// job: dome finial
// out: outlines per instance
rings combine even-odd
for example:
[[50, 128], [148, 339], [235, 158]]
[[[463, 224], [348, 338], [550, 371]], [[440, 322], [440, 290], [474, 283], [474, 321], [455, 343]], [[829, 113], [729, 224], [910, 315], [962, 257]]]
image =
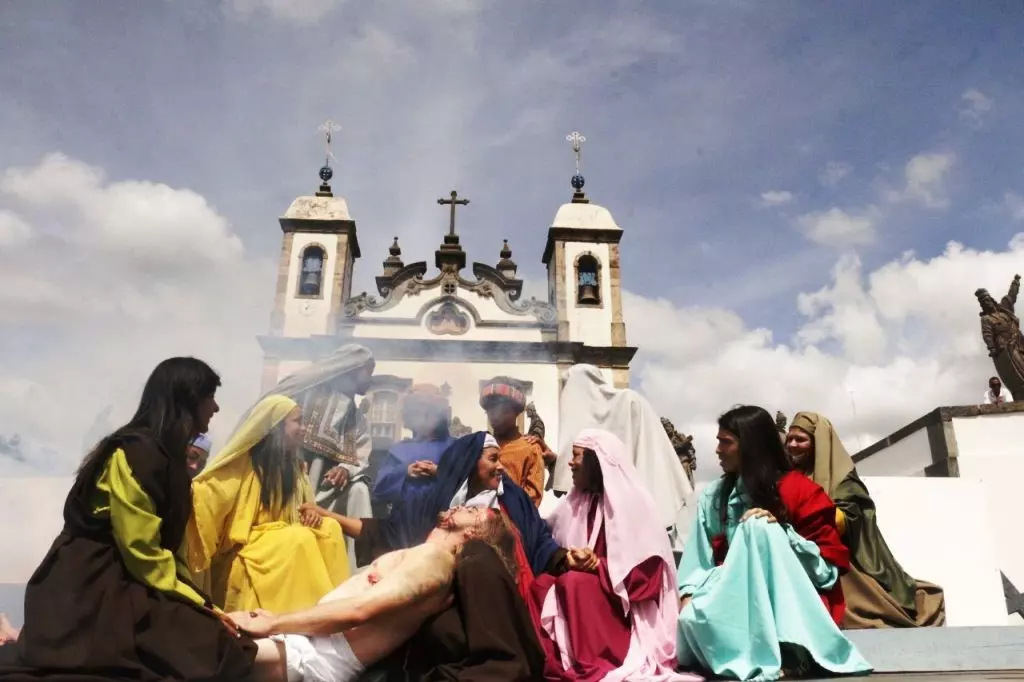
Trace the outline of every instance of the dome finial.
[[502, 248], [499, 255], [500, 259], [495, 268], [508, 279], [514, 279], [517, 271], [517, 264], [511, 259], [512, 252], [507, 239], [504, 239]]
[[398, 237], [395, 235], [393, 243], [389, 248], [389, 255], [383, 263], [384, 269], [384, 273], [387, 277], [404, 268], [404, 264], [401, 258], [401, 249], [398, 242]]

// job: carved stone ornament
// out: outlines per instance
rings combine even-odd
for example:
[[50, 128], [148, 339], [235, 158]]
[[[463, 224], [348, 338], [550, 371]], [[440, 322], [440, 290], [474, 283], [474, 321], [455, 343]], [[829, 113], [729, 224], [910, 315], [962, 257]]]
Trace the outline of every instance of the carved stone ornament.
[[546, 433], [546, 428], [544, 423], [537, 411], [533, 402], [529, 402], [525, 407], [526, 416], [530, 419], [527, 434], [536, 436], [543, 441]]
[[438, 335], [460, 335], [465, 333], [469, 330], [471, 323], [469, 315], [461, 310], [451, 301], [446, 301], [427, 316], [426, 325], [429, 332]]
[[472, 433], [472, 428], [463, 424], [458, 416], [454, 416], [451, 420], [449, 427], [449, 432], [452, 437], [458, 438]]
[[777, 411], [775, 417], [775, 421], [778, 432], [783, 434], [787, 433], [787, 429], [788, 419], [786, 415], [780, 411]]
[[672, 444], [674, 450], [692, 486], [694, 482], [694, 474], [696, 467], [695, 449], [692, 442], [692, 436], [679, 433], [669, 419], [662, 417], [661, 422]]
[[465, 279], [458, 272], [444, 271], [429, 279], [424, 278], [427, 268], [427, 262], [418, 262], [406, 266], [391, 275], [378, 276], [376, 280], [379, 297], [364, 292], [347, 300], [344, 306], [344, 315], [348, 318], [358, 317], [364, 311], [381, 312], [392, 308], [407, 296], [414, 296], [429, 290], [440, 289], [442, 294], [451, 290], [451, 285], [486, 298], [493, 299], [501, 311], [509, 314], [533, 317], [546, 326], [554, 326], [557, 322], [557, 311], [551, 303], [532, 298], [521, 302], [522, 280], [506, 277], [494, 267], [481, 263], [473, 263], [474, 280]]

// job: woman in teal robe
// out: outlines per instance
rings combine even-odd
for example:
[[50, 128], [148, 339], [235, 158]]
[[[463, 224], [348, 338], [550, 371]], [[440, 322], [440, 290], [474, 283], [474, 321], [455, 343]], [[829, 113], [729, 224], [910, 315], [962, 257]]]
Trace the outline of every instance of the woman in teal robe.
[[681, 666], [709, 671], [717, 676], [743, 680], [771, 680], [823, 672], [834, 674], [866, 673], [872, 669], [837, 626], [844, 609], [839, 574], [848, 566], [849, 556], [836, 530], [834, 506], [820, 487], [791, 468], [771, 416], [760, 407], [740, 406], [720, 417], [717, 452], [725, 475], [703, 491], [677, 574], [682, 606], [677, 629], [677, 658]]

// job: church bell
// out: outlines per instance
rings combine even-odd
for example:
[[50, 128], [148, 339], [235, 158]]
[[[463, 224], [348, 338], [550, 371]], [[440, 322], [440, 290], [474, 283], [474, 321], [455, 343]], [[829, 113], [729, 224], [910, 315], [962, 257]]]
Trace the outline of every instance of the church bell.
[[315, 272], [308, 272], [303, 279], [302, 288], [303, 293], [307, 295], [316, 294], [319, 290], [319, 275]]
[[590, 304], [595, 304], [601, 302], [595, 285], [587, 283], [579, 286], [578, 301], [579, 303]]

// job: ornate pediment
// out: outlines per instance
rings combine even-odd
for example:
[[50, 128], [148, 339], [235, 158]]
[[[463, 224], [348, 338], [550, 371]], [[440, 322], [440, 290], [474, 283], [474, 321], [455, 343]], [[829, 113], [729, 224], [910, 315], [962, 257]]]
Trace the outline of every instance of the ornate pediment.
[[344, 307], [345, 318], [355, 318], [365, 311], [382, 312], [391, 309], [406, 297], [434, 290], [441, 296], [453, 296], [460, 290], [474, 293], [481, 297], [493, 300], [501, 311], [509, 314], [525, 316], [530, 315], [546, 326], [553, 326], [558, 322], [555, 307], [548, 302], [532, 298], [526, 301], [520, 300], [523, 284], [522, 280], [504, 274], [494, 267], [483, 263], [473, 263], [472, 268], [474, 280], [465, 279], [459, 272], [448, 269], [429, 279], [425, 278], [427, 262], [417, 262], [376, 278], [378, 296], [365, 292], [347, 300]]

